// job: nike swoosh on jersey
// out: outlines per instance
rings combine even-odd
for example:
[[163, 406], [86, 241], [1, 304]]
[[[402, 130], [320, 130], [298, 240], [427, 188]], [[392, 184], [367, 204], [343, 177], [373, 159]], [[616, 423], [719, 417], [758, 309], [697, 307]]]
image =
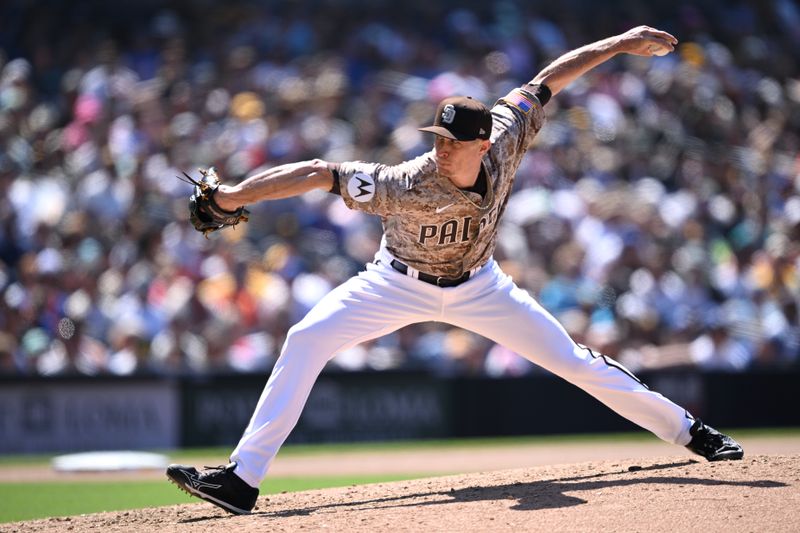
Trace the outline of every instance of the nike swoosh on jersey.
[[454, 203], [452, 203], [445, 206], [440, 207], [436, 208], [435, 213], [438, 214], [444, 211], [450, 207], [454, 205]]

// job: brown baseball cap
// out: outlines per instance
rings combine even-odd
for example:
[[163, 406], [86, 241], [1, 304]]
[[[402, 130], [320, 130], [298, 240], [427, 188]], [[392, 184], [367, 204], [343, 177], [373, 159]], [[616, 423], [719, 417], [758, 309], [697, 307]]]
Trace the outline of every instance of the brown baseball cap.
[[433, 126], [419, 128], [420, 131], [430, 132], [451, 139], [463, 141], [481, 139], [485, 140], [490, 138], [492, 127], [492, 116], [490, 111], [483, 103], [468, 96], [456, 96], [443, 99], [438, 106]]

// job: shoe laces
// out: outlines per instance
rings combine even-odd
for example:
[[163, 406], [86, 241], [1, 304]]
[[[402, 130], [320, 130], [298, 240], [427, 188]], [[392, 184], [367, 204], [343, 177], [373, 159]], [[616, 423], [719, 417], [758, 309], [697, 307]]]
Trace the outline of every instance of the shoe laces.
[[206, 477], [215, 476], [226, 472], [230, 465], [220, 465], [216, 466], [203, 466], [203, 470], [199, 475], [204, 478]]

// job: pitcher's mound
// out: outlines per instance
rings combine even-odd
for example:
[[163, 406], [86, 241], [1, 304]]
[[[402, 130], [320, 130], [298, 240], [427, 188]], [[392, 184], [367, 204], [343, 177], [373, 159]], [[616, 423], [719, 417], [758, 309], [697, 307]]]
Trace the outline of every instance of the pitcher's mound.
[[435, 531], [461, 532], [472, 531], [602, 531], [606, 532], [745, 531], [800, 532], [800, 455], [759, 455], [732, 462], [711, 463], [686, 457], [586, 463], [540, 467], [262, 496], [252, 516], [232, 516], [208, 504], [202, 503], [7, 524], [13, 531], [28, 532], [59, 531], [147, 532], [182, 531], [190, 532], [335, 531], [360, 532]]

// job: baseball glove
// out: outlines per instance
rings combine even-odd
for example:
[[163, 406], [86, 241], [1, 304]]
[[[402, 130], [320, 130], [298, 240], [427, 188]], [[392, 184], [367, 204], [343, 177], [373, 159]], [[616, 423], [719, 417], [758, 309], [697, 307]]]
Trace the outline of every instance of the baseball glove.
[[208, 234], [228, 226], [234, 226], [249, 219], [249, 213], [244, 207], [240, 207], [234, 211], [226, 211], [219, 206], [214, 199], [214, 195], [221, 183], [215, 168], [211, 167], [207, 169], [200, 168], [201, 178], [197, 181], [184, 172], [185, 180], [178, 178], [194, 186], [194, 190], [189, 200], [190, 221], [196, 230], [203, 233], [207, 238]]

